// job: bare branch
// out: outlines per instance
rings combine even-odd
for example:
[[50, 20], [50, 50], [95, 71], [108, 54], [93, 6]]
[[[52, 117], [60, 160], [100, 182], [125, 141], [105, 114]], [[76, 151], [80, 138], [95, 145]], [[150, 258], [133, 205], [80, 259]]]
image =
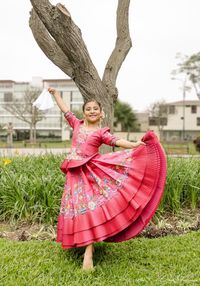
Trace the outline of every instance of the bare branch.
[[[84, 99], [85, 100], [93, 98], [101, 102], [106, 115], [103, 121], [103, 125], [108, 125], [112, 131], [113, 113], [113, 100], [117, 98], [116, 79], [120, 68], [131, 46], [131, 41], [128, 26], [128, 13], [130, 0], [118, 0], [117, 21], [117, 38], [115, 47], [107, 63], [102, 81], [91, 59], [79, 28], [74, 22], [67, 8], [61, 4], [54, 6], [47, 0], [30, 0], [34, 10], [42, 22], [50, 35], [65, 55], [71, 66], [72, 72], [72, 78], [76, 84]], [[43, 51], [48, 47], [48, 43], [43, 46]], [[52, 61], [54, 60], [52, 55], [48, 53], [49, 57]], [[52, 41], [49, 42], [50, 50], [52, 50]]]
[[66, 74], [70, 77], [73, 77], [73, 70], [69, 61], [67, 57], [53, 39], [50, 35], [42, 22], [33, 9], [32, 8], [31, 15], [29, 20], [29, 24], [35, 39], [41, 49], [50, 60], [57, 66]]
[[116, 92], [115, 88], [117, 76], [120, 68], [130, 49], [132, 45], [129, 31], [128, 14], [129, 10], [130, 0], [118, 0], [117, 17], [117, 37], [115, 47], [106, 65], [103, 77], [103, 82], [109, 90], [111, 87], [113, 90], [113, 96]]
[[23, 105], [19, 103], [16, 103], [15, 101], [15, 103], [11, 105], [9, 104], [5, 105], [3, 108], [11, 114], [15, 116], [19, 119], [29, 124], [30, 124], [29, 116], [28, 118], [25, 114], [25, 109]]
[[38, 89], [32, 88], [31, 90], [27, 89], [24, 96], [23, 101], [20, 99], [15, 99], [10, 103], [2, 107], [13, 115], [17, 116], [16, 117], [24, 122], [28, 123], [29, 125], [33, 125], [40, 121], [45, 117], [43, 112], [37, 109], [33, 106], [33, 103], [36, 99], [41, 91]]
[[85, 44], [82, 38], [81, 32], [80, 30], [73, 21], [69, 12], [63, 5], [59, 4], [55, 6], [51, 5], [48, 0], [39, 1], [41, 0], [30, 0], [35, 11], [45, 26], [48, 31], [55, 40], [58, 45], [62, 50], [67, 57], [71, 64], [73, 71], [73, 79], [79, 88], [83, 96], [87, 98], [90, 96], [95, 96], [94, 91], [94, 86], [99, 89], [99, 93], [102, 94], [102, 85], [101, 80], [91, 60]]

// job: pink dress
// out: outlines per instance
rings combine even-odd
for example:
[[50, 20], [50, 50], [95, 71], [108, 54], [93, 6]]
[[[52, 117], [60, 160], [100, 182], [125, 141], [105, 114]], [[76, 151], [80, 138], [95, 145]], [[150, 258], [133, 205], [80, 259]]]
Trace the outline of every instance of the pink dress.
[[83, 121], [76, 118], [71, 112], [66, 112], [65, 118], [73, 129], [72, 145], [71, 151], [66, 159], [61, 165], [61, 169], [66, 175], [66, 181], [62, 197], [57, 229], [57, 242], [62, 243], [62, 248], [71, 248], [84, 246], [94, 242], [102, 241], [111, 242], [118, 242], [127, 240], [132, 238], [142, 231], [154, 214], [157, 208], [164, 190], [166, 175], [166, 159], [163, 149], [153, 131], [148, 131], [142, 139], [146, 144], [133, 149], [127, 149], [106, 154], [99, 154], [98, 149], [102, 143], [114, 146], [117, 138], [109, 132], [109, 128], [105, 127], [95, 131], [88, 131], [84, 129]]

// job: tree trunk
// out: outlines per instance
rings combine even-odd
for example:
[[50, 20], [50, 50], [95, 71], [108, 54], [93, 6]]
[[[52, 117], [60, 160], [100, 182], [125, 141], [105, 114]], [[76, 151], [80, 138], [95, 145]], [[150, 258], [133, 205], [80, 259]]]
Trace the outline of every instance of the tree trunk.
[[118, 0], [117, 17], [117, 33], [116, 44], [106, 65], [102, 80], [101, 79], [90, 57], [82, 36], [80, 28], [74, 23], [68, 10], [61, 3], [54, 6], [47, 0], [30, 0], [33, 7], [31, 14], [29, 23], [34, 37], [40, 47], [48, 58], [64, 72], [68, 76], [75, 82], [85, 100], [94, 98], [102, 103], [103, 108], [105, 115], [103, 122], [103, 126], [109, 126], [112, 132], [113, 130], [113, 104], [119, 94], [116, 87], [116, 81], [119, 70], [132, 44], [129, 33], [128, 20], [128, 15], [130, 0]]
[[30, 124], [30, 139], [29, 140], [32, 145], [33, 142], [33, 126], [34, 125]]
[[33, 144], [36, 144], [37, 140], [36, 135], [36, 130], [37, 132], [36, 128], [36, 124], [34, 124], [33, 127]]

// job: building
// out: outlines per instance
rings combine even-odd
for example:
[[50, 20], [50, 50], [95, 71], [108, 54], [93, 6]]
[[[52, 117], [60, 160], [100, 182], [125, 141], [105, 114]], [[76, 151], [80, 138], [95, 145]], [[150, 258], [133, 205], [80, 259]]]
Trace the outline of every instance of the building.
[[193, 141], [196, 137], [200, 136], [200, 100], [182, 100], [184, 101], [179, 101], [168, 103], [162, 107], [162, 116], [149, 117], [149, 128], [156, 130], [160, 133], [160, 137], [165, 141]]
[[[70, 108], [70, 110], [80, 110], [83, 102], [82, 96], [78, 89], [74, 83], [71, 79], [43, 79], [39, 77], [34, 77], [31, 82], [18, 82], [10, 80], [0, 80], [0, 125], [6, 127], [10, 122], [12, 125], [14, 130], [17, 135], [18, 139], [24, 139], [29, 132], [30, 127], [29, 124], [19, 119], [14, 115], [5, 110], [4, 106], [12, 103], [14, 98], [15, 99], [21, 100], [22, 105], [27, 90], [32, 87], [36, 87], [41, 89], [46, 88], [50, 86], [55, 88], [60, 91], [61, 95], [63, 99]], [[58, 138], [64, 140], [69, 139], [69, 135], [70, 131], [68, 126], [64, 121], [62, 113], [59, 109], [56, 104], [53, 108], [45, 111], [45, 118], [37, 123], [37, 137], [51, 137]], [[0, 134], [5, 136], [5, 131]]]
[[141, 132], [146, 132], [149, 128], [149, 113], [147, 112], [137, 112], [135, 113], [137, 120], [138, 127], [140, 131]]

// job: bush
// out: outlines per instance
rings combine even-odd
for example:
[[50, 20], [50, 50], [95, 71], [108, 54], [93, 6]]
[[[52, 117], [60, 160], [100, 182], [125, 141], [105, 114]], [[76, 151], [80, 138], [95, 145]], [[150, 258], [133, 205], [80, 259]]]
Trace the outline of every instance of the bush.
[[[59, 167], [64, 158], [64, 155], [47, 155], [43, 156], [36, 156], [16, 157], [11, 160], [1, 160], [0, 179], [0, 221], [25, 220], [29, 222], [36, 222], [53, 224], [57, 222], [57, 218], [59, 211], [60, 204], [65, 178]], [[168, 158], [168, 165], [166, 185], [164, 195], [158, 211], [178, 212], [181, 208], [197, 208], [200, 204], [200, 168], [199, 159], [191, 158], [192, 159], [172, 158]]]
[[159, 208], [161, 210], [166, 211], [176, 212], [185, 207], [194, 209], [200, 207], [200, 160], [197, 158], [172, 158], [168, 157], [167, 179], [165, 189], [164, 195]]
[[25, 220], [33, 222], [38, 222], [53, 223], [57, 217], [59, 209], [59, 203], [62, 192], [65, 179], [59, 168], [59, 165], [63, 160], [62, 156], [46, 155], [44, 156], [35, 156], [17, 157], [12, 159], [12, 162], [6, 164], [6, 159], [2, 164], [0, 175], [0, 220]]

